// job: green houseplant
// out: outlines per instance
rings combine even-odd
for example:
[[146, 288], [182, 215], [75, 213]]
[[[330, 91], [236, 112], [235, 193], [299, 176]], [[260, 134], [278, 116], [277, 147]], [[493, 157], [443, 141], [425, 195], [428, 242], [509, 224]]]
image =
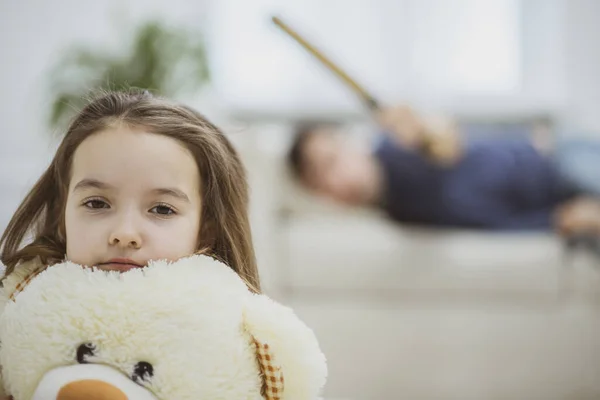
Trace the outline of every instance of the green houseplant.
[[73, 115], [73, 110], [80, 108], [90, 93], [104, 89], [116, 90], [129, 87], [142, 88], [163, 96], [174, 97], [197, 90], [210, 81], [210, 74], [205, 43], [200, 33], [177, 27], [172, 27], [158, 21], [148, 21], [137, 27], [129, 41], [129, 46], [126, 52], [110, 52], [88, 46], [76, 45], [64, 52], [51, 70], [50, 79], [51, 100], [49, 116], [49, 123], [52, 128], [62, 127]]

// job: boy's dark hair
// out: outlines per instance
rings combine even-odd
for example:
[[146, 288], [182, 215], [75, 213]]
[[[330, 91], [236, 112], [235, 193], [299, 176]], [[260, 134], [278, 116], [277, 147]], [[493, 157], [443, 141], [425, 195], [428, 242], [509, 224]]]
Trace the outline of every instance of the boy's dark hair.
[[314, 134], [315, 130], [321, 126], [316, 123], [303, 122], [297, 125], [294, 130], [292, 142], [289, 150], [287, 159], [289, 167], [294, 177], [299, 179], [303, 176], [305, 164], [304, 166], [305, 157], [304, 154], [305, 146], [308, 141]]
[[316, 134], [317, 130], [327, 127], [332, 127], [338, 124], [328, 121], [305, 121], [297, 124], [292, 132], [294, 136], [287, 156], [287, 163], [292, 173], [295, 178], [302, 179], [305, 169], [305, 148], [308, 141]]

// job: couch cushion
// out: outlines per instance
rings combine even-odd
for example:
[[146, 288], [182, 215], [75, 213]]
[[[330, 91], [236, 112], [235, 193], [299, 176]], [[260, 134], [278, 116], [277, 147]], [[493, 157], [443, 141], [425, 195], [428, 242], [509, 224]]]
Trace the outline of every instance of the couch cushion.
[[293, 289], [318, 290], [333, 290], [396, 296], [420, 294], [466, 296], [473, 294], [483, 294], [490, 296], [505, 294], [524, 297], [540, 294], [554, 296], [573, 283], [572, 270], [563, 264], [563, 250], [559, 239], [551, 234], [527, 233], [497, 233], [462, 230], [440, 230], [399, 226], [372, 215], [306, 213], [289, 218], [284, 226], [287, 236], [282, 241], [286, 258], [283, 284]]

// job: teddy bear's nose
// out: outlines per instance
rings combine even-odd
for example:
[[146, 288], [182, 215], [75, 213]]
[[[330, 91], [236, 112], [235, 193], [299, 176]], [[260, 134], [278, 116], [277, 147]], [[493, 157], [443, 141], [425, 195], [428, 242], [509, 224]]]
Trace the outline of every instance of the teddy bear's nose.
[[122, 390], [108, 383], [98, 380], [80, 380], [78, 381], [70, 382], [61, 388], [55, 400], [128, 400], [128, 398]]

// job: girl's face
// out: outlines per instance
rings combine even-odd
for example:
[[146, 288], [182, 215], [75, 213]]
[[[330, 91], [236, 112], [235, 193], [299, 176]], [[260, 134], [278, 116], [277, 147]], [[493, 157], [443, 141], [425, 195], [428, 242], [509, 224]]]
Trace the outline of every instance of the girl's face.
[[200, 178], [198, 169], [192, 153], [176, 140], [160, 135], [120, 126], [94, 134], [83, 141], [74, 154], [65, 213], [67, 259], [79, 264], [107, 270], [125, 271], [146, 265], [149, 260], [174, 260], [193, 254], [197, 248], [201, 211]]

